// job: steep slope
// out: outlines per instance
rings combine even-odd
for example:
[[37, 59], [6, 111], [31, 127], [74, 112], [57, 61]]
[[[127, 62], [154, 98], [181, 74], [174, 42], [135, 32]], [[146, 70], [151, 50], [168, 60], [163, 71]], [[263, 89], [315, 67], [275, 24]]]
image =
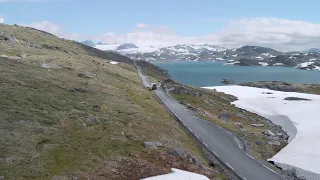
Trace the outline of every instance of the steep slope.
[[[190, 137], [156, 100], [150, 91], [142, 87], [139, 79], [130, 59], [115, 53], [101, 51], [85, 45], [71, 41], [58, 38], [50, 34], [33, 29], [16, 26], [0, 25], [0, 131], [0, 175], [7, 179], [138, 179], [170, 172], [171, 166], [181, 169], [207, 175], [211, 178], [220, 173], [207, 167], [201, 150]], [[161, 147], [150, 146], [146, 141], [155, 141], [161, 143]], [[161, 75], [161, 69], [154, 69], [152, 65], [147, 65], [151, 73], [156, 72]], [[116, 65], [110, 64], [110, 60], [120, 62]], [[181, 156], [173, 152], [183, 152]]]

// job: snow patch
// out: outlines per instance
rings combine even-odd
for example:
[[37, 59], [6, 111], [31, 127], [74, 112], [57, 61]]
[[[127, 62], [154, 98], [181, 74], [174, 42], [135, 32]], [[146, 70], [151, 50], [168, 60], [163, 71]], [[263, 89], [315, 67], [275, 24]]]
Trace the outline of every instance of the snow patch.
[[96, 45], [95, 48], [96, 48], [103, 51], [110, 50], [115, 50], [121, 45], [116, 44], [112, 44], [110, 45]]
[[266, 57], [270, 56], [270, 53], [262, 53], [261, 56], [268, 56]]
[[276, 66], [284, 66], [286, 64], [282, 63], [276, 63], [272, 65]]
[[305, 63], [300, 63], [300, 64], [295, 67], [297, 68], [305, 68], [309, 66], [310, 65], [314, 64], [314, 62], [303, 62]]
[[264, 58], [260, 56], [258, 56], [254, 58], [258, 59], [263, 60]]
[[153, 47], [147, 46], [143, 47], [144, 46], [137, 48], [125, 49], [118, 51], [121, 53], [128, 54], [143, 53], [149, 53], [159, 51], [160, 48], [158, 47]]
[[234, 65], [240, 63], [239, 61], [229, 60], [228, 63], [223, 64], [225, 65]]
[[198, 174], [185, 171], [173, 168], [172, 167], [172, 172], [168, 174], [156, 176], [148, 178], [142, 179], [143, 180], [210, 180], [206, 176]]
[[[320, 130], [320, 123], [319, 119], [320, 113], [319, 109], [320, 105], [320, 96], [308, 94], [291, 92], [282, 92], [250, 87], [236, 86], [220, 86], [216, 87], [205, 87], [208, 89], [215, 89], [218, 91], [236, 96], [239, 100], [232, 103], [238, 107], [260, 115], [271, 120], [270, 117], [280, 115], [287, 116], [297, 128], [297, 133], [295, 138], [291, 142], [272, 158], [270, 160], [275, 162], [289, 165], [303, 169], [315, 173], [320, 174]], [[310, 99], [312, 101], [287, 101], [283, 99], [287, 97], [296, 97]], [[271, 99], [269, 94], [262, 93], [267, 91], [273, 93]]]
[[266, 62], [260, 62], [258, 63], [262, 66], [267, 66], [270, 65]]
[[305, 62], [303, 63], [298, 64], [295, 68], [298, 69], [315, 70], [320, 70], [320, 66], [318, 66], [312, 65], [316, 62]]
[[115, 65], [119, 63], [119, 62], [114, 61], [110, 61], [109, 63]]
[[151, 57], [145, 59], [148, 61], [152, 60], [151, 61], [157, 60], [155, 58]]

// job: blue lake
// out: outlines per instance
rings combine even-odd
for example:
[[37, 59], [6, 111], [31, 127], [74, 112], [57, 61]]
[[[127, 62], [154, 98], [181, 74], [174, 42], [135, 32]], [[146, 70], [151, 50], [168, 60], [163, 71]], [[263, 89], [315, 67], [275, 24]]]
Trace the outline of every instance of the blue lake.
[[263, 81], [282, 81], [291, 83], [304, 84], [316, 84], [320, 83], [320, 71], [311, 71], [301, 70], [295, 69], [291, 67], [284, 67], [276, 66], [278, 67], [248, 66], [249, 67], [224, 65], [224, 63], [220, 62], [170, 62], [168, 63], [152, 62], [156, 65], [164, 69], [168, 70], [170, 75], [177, 81], [185, 84], [189, 84], [197, 86], [213, 86], [222, 85], [221, 80], [224, 79], [228, 79], [233, 80], [237, 83]]

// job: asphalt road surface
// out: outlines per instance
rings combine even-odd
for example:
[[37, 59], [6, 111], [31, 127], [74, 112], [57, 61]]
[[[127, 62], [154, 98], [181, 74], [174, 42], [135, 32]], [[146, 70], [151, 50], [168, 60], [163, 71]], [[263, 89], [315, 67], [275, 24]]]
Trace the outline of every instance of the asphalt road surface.
[[[243, 180], [284, 180], [284, 178], [282, 177], [273, 170], [256, 160], [246, 153], [243, 149], [243, 145], [233, 134], [226, 130], [210, 122], [197, 117], [191, 114], [182, 106], [175, 100], [170, 96], [167, 93], [163, 88], [159, 87], [154, 92], [158, 97], [166, 106], [181, 122], [200, 142], [204, 146], [217, 158], [225, 165]], [[139, 66], [136, 66], [139, 75], [145, 87], [149, 87], [151, 85], [147, 77], [143, 75], [141, 70]]]

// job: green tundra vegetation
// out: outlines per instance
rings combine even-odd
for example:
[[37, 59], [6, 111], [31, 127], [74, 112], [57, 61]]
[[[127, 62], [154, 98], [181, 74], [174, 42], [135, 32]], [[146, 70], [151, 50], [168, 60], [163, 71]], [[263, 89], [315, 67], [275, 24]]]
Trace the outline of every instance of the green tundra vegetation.
[[[204, 174], [209, 173], [209, 177], [219, 173], [209, 168], [200, 148], [195, 141], [166, 110], [157, 100], [151, 92], [143, 87], [131, 60], [115, 53], [102, 51], [71, 41], [58, 38], [50, 34], [35, 29], [22, 27], [16, 25], [12, 26], [0, 24], [0, 154], [0, 175], [7, 179], [70, 179], [74, 177], [81, 179], [137, 179], [167, 173], [174, 167]], [[171, 156], [166, 152], [173, 148], [178, 148], [194, 155], [200, 161], [187, 164], [185, 159]], [[166, 76], [161, 69], [149, 64], [145, 64], [143, 69], [161, 79]], [[148, 149], [142, 144], [146, 141], [154, 141], [161, 142], [163, 146], [152, 150]], [[120, 62], [119, 64], [110, 64], [110, 60]]]

